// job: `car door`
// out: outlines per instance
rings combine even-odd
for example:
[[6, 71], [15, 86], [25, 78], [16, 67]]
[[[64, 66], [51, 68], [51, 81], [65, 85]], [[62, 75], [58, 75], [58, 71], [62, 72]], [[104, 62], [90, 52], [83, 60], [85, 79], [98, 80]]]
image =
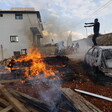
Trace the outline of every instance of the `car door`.
[[92, 65], [90, 66], [98, 66], [98, 61], [99, 63], [98, 59], [99, 61], [99, 52], [98, 48], [94, 48], [92, 53], [91, 60], [92, 62], [91, 63]]
[[105, 49], [107, 50], [103, 50], [103, 54], [105, 65], [105, 67], [110, 68], [112, 69], [112, 50], [110, 49]]
[[85, 56], [85, 60], [86, 64], [89, 64], [87, 65], [91, 66], [92, 60], [91, 62], [92, 58], [92, 53], [94, 48], [90, 48], [86, 54]]

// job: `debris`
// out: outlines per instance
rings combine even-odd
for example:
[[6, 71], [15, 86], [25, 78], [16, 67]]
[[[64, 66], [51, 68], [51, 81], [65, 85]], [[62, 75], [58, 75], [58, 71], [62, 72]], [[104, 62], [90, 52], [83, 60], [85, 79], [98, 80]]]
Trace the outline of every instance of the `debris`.
[[[5, 89], [3, 85], [0, 85], [0, 93], [5, 97], [6, 101], [10, 102], [9, 103], [9, 106], [8, 103], [6, 104], [7, 106], [8, 107], [6, 107], [2, 110], [0, 111], [2, 112], [6, 112], [14, 108], [15, 110], [16, 108], [16, 112], [29, 112], [22, 103], [21, 103], [10, 94], [7, 90], [8, 89]], [[5, 100], [2, 100], [2, 103], [4, 101], [5, 103]]]
[[[41, 82], [38, 84], [42, 86], [41, 87], [40, 90], [44, 89], [44, 86], [47, 92], [48, 90], [48, 85], [54, 83], [55, 86], [59, 79], [62, 83], [62, 85], [61, 86], [65, 88], [65, 87], [75, 89], [75, 88], [83, 90], [92, 92], [97, 94], [101, 94], [103, 95], [111, 98], [112, 96], [111, 91], [112, 89], [109, 87], [101, 86], [92, 82], [87, 76], [85, 70], [84, 70], [82, 61], [78, 60], [71, 61], [66, 58], [67, 57], [63, 57], [55, 56], [57, 57], [52, 57], [44, 58], [44, 62], [51, 67], [53, 71], [58, 77], [58, 75], [61, 77], [57, 80], [56, 81], [52, 81], [56, 79], [48, 78], [44, 81], [43, 79], [41, 84]], [[29, 85], [27, 85], [23, 82], [16, 82], [14, 78], [14, 80], [5, 80], [11, 77], [11, 74], [3, 74], [1, 78], [1, 82], [9, 89], [7, 90], [11, 90], [11, 89], [19, 91], [19, 92], [24, 93], [30, 96], [31, 96], [35, 99], [39, 99], [40, 101], [40, 103], [43, 99], [40, 100], [39, 97], [39, 93], [38, 95], [39, 90], [35, 84], [31, 82], [34, 82], [34, 80], [28, 81], [32, 84]], [[111, 112], [112, 110], [112, 103], [108, 101], [100, 99], [94, 97], [92, 98], [89, 96], [82, 94], [83, 97], [94, 105], [98, 108], [104, 112]], [[26, 98], [21, 95], [20, 95], [14, 91], [14, 94], [13, 94], [9, 91], [7, 92], [9, 92], [26, 107], [31, 112], [38, 112], [42, 110], [43, 112], [45, 112], [41, 109], [43, 109], [44, 106], [42, 105], [40, 106], [36, 104], [37, 107], [35, 107], [33, 103], [31, 105], [32, 100], [28, 99], [26, 101]], [[57, 102], [55, 106], [59, 111], [60, 112], [74, 112], [73, 104], [68, 102], [72, 102], [71, 101], [70, 99], [67, 100], [65, 99], [61, 101], [64, 103], [66, 102], [67, 104], [64, 104], [64, 109], [62, 104], [60, 107], [60, 103], [59, 105], [56, 105], [61, 102]], [[3, 110], [7, 105], [5, 106], [2, 102], [3, 107], [0, 106], [0, 110]], [[0, 103], [1, 105], [1, 99], [3, 102], [4, 98], [2, 97], [0, 97]], [[67, 73], [67, 71], [71, 71], [67, 68], [70, 68], [74, 73], [71, 72]], [[68, 79], [65, 81], [63, 82], [60, 80], [63, 79], [65, 80], [65, 78]], [[10, 102], [8, 101], [7, 102], [9, 107]], [[47, 98], [48, 100], [48, 98], [45, 94], [45, 99]], [[66, 98], [65, 95], [61, 95], [65, 98]], [[44, 82], [48, 81], [48, 83], [47, 84]], [[74, 81], [72, 81], [68, 78], [70, 78]], [[44, 105], [48, 104], [44, 102]], [[53, 92], [56, 93], [57, 93], [57, 91]], [[79, 102], [83, 102], [82, 100]], [[71, 104], [72, 104], [72, 107], [71, 105], [68, 104]], [[41, 80], [40, 78], [39, 82]], [[38, 81], [38, 80], [36, 81], [37, 83]], [[72, 77], [74, 76], [75, 78]], [[78, 102], [77, 99], [76, 101]], [[58, 100], [60, 101], [60, 99]], [[72, 108], [71, 110], [71, 106]], [[16, 110], [15, 112], [17, 112]], [[52, 112], [54, 112], [53, 110]], [[70, 81], [67, 81], [68, 80]], [[17, 95], [14, 95], [15, 94]], [[5, 100], [6, 102], [6, 99]], [[49, 108], [49, 105], [48, 106]]]
[[81, 93], [92, 96], [103, 99], [110, 101], [112, 101], [112, 98], [110, 98], [100, 95], [89, 92], [77, 89], [75, 89], [75, 91]]
[[1, 85], [2, 84], [7, 83], [19, 82], [21, 80], [19, 79], [14, 79], [10, 80], [0, 80]]
[[89, 102], [84, 98], [80, 95], [75, 92], [69, 88], [62, 88], [63, 95], [70, 101], [71, 101], [74, 106], [75, 107], [82, 112], [103, 112], [100, 110], [99, 109]]

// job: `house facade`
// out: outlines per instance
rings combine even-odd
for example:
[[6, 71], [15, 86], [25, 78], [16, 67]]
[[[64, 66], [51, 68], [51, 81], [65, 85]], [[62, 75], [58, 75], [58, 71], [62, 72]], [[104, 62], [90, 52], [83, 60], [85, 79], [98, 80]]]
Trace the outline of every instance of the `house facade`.
[[41, 21], [41, 17], [39, 11], [36, 11], [32, 8], [13, 8], [10, 10], [0, 10], [0, 60], [14, 56], [17, 56], [22, 54], [26, 54], [33, 44], [34, 45], [37, 47], [40, 47], [40, 38], [44, 37], [42, 35], [43, 26]]

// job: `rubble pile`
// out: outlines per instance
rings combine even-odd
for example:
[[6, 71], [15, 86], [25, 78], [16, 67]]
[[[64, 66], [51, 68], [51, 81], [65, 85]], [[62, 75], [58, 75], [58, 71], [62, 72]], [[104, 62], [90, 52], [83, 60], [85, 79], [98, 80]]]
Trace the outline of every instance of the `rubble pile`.
[[[48, 80], [47, 79], [48, 83], [45, 83], [45, 80], [40, 80], [40, 84], [38, 80], [35, 86], [35, 83], [31, 83], [30, 85], [26, 83], [17, 82], [9, 83], [5, 83], [5, 85], [9, 90], [13, 89], [31, 96], [32, 97], [39, 98], [39, 94], [40, 95], [44, 95], [43, 93], [46, 95], [41, 97], [40, 98], [44, 98], [45, 101], [44, 102], [46, 101], [45, 98], [49, 99], [49, 97], [48, 97], [52, 92], [52, 90], [56, 90], [55, 91], [57, 94], [58, 90], [60, 87], [65, 88], [71, 88], [71, 90], [78, 89], [83, 90], [94, 93], [108, 97], [112, 98], [112, 89], [111, 87], [103, 86], [96, 84], [91, 81], [86, 74], [86, 73], [83, 67], [83, 63], [79, 60], [75, 60], [77, 61], [69, 61], [68, 66], [74, 71], [76, 72], [74, 74], [75, 78], [71, 81], [64, 81], [63, 83], [59, 81], [61, 80], [56, 81]], [[106, 112], [111, 112], [112, 110], [112, 103], [108, 101], [85, 95], [81, 94], [84, 98], [93, 104], [101, 110], [101, 111]], [[48, 59], [44, 60], [53, 66], [54, 65], [59, 66], [61, 62], [61, 65], [63, 65], [61, 61], [56, 61], [58, 59], [55, 57], [51, 58], [46, 58]], [[55, 59], [55, 63], [52, 63], [53, 59], [54, 61]], [[69, 92], [66, 94], [70, 94], [70, 90]], [[54, 89], [54, 87], [59, 87], [57, 88]], [[54, 98], [56, 98], [56, 94], [55, 96]], [[50, 88], [48, 86], [50, 85]], [[58, 95], [60, 95], [59, 92]], [[40, 93], [38, 92], [41, 91]], [[48, 96], [46, 96], [47, 95], [48, 93]], [[75, 101], [77, 100], [72, 100]], [[54, 81], [54, 85], [53, 83]], [[43, 89], [43, 92], [42, 91]]]
[[[54, 71], [55, 72], [59, 71], [58, 72], [57, 74], [64, 75], [64, 80], [66, 76], [67, 79], [72, 78], [72, 80], [65, 80], [63, 83], [61, 80], [55, 80], [57, 81], [47, 78], [45, 78], [37, 80], [32, 79], [31, 83], [24, 82], [22, 82], [16, 79], [17, 80], [12, 80], [12, 82], [8, 80], [6, 81], [2, 81], [1, 83], [5, 85], [5, 86], [14, 97], [21, 102], [22, 100], [22, 104], [24, 102], [23, 106], [27, 105], [31, 110], [37, 108], [38, 111], [42, 111], [45, 112], [49, 111], [54, 112], [54, 109], [59, 109], [55, 112], [68, 112], [66, 111], [75, 112], [79, 112], [79, 110], [82, 112], [86, 109], [88, 109], [85, 111], [93, 112], [94, 109], [98, 111], [96, 112], [101, 112], [99, 109], [83, 98], [78, 95], [80, 94], [76, 94], [73, 90], [69, 89], [62, 89], [66, 87], [66, 85], [64, 86], [65, 83], [68, 82], [67, 86], [68, 85], [72, 84], [73, 81], [80, 85], [81, 81], [83, 83], [88, 80], [80, 80], [85, 78], [83, 77], [81, 77], [83, 72], [79, 73], [78, 71], [81, 69], [75, 68], [78, 69], [75, 74], [75, 72], [71, 74], [69, 71], [69, 69], [63, 69], [70, 67], [71, 69], [71, 70], [75, 71], [75, 69], [72, 69], [76, 67], [77, 66], [70, 66], [70, 63], [73, 65], [75, 65], [69, 62], [68, 58], [64, 57], [58, 57], [60, 56], [56, 57], [47, 58], [44, 60], [47, 64], [51, 65]], [[28, 95], [34, 98], [34, 99], [38, 99], [39, 102], [35, 102], [34, 100], [30, 98], [31, 99], [26, 98], [26, 95]], [[24, 94], [23, 93], [27, 94], [24, 96], [23, 96]], [[76, 88], [74, 84], [74, 89]], [[43, 104], [40, 102], [44, 102], [44, 104]], [[71, 88], [72, 88], [72, 86], [68, 87]], [[87, 106], [87, 104], [89, 105], [91, 106]], [[43, 105], [38, 104], [40, 103]], [[24, 101], [28, 100], [27, 101], [27, 102]], [[74, 74], [74, 77], [71, 76], [73, 76]], [[79, 104], [77, 103], [80, 102]], [[46, 108], [43, 107], [45, 106]], [[57, 71], [56, 69], [57, 67]], [[28, 81], [30, 82], [30, 80]], [[19, 97], [18, 95], [19, 93]], [[21, 96], [22, 94], [22, 98]], [[60, 100], [61, 98], [61, 102]], [[32, 103], [33, 101], [34, 103]], [[33, 105], [33, 109], [32, 107]], [[74, 97], [71, 97], [72, 96]], [[81, 98], [83, 99], [80, 99]], [[75, 99], [77, 100], [74, 100]], [[64, 102], [66, 103], [63, 103]], [[43, 110], [44, 109], [46, 110]]]
[[[10, 87], [7, 89], [2, 85], [0, 85], [0, 95], [1, 93], [0, 100], [0, 111], [7, 112], [5, 111], [12, 112], [95, 112], [102, 112], [102, 111], [89, 102], [83, 97], [69, 88], [57, 88], [60, 89], [61, 95], [57, 94], [57, 91], [50, 91], [50, 98], [52, 98], [53, 99], [49, 99], [49, 95], [47, 93], [49, 90], [49, 88], [46, 89], [46, 91], [44, 91], [46, 95], [46, 98], [43, 99], [38, 97], [38, 96], [33, 97], [27, 93], [23, 93], [23, 91], [25, 87], [24, 86], [26, 85], [23, 85], [21, 84], [21, 87], [24, 87], [23, 90], [22, 88], [20, 93], [20, 90], [16, 90], [18, 88], [12, 89]], [[31, 89], [34, 90], [35, 87], [35, 93], [37, 91], [39, 93], [39, 89], [37, 90], [35, 86], [34, 88], [31, 88], [31, 86], [28, 86], [27, 89], [28, 90], [30, 91]], [[56, 101], [57, 96], [58, 96], [58, 100]], [[42, 87], [41, 91], [43, 89]], [[13, 87], [15, 87], [14, 85]], [[52, 93], [53, 92], [55, 93]], [[53, 96], [54, 95], [56, 96]], [[48, 100], [45, 100], [46, 99]]]

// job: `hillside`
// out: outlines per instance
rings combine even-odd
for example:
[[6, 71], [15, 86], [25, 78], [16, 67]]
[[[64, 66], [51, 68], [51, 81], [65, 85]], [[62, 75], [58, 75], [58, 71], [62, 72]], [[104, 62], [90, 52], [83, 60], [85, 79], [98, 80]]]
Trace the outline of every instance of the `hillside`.
[[[101, 35], [97, 37], [97, 42], [99, 46], [107, 46], [112, 45], [112, 33], [108, 33], [106, 34], [99, 34]], [[88, 38], [86, 39], [91, 41], [90, 44], [92, 47], [92, 43], [93, 44], [91, 40], [92, 40], [93, 35], [94, 34], [90, 35], [87, 37]]]
[[97, 38], [98, 44], [99, 45], [103, 46], [101, 45], [106, 46], [112, 45], [112, 33], [107, 33], [109, 34], [105, 34], [101, 36], [100, 36]]

